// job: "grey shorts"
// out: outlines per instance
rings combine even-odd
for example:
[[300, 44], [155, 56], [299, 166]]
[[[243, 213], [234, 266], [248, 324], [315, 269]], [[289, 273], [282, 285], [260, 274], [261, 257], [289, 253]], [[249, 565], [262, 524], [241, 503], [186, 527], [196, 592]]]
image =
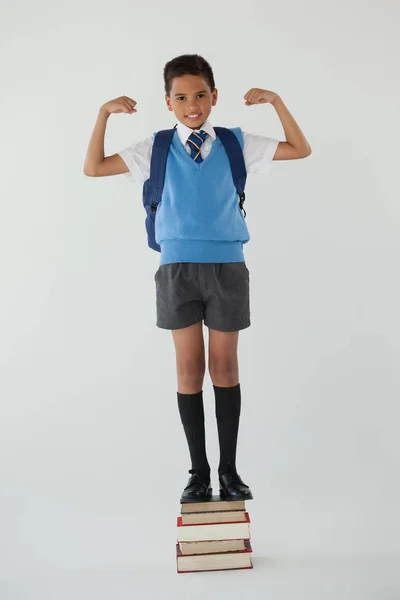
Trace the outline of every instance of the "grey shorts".
[[250, 327], [249, 280], [249, 271], [245, 262], [217, 263], [190, 263], [181, 262], [161, 264], [154, 277], [156, 287], [157, 327], [170, 330], [184, 328], [204, 320], [204, 324], [209, 328], [221, 331], [237, 331]]

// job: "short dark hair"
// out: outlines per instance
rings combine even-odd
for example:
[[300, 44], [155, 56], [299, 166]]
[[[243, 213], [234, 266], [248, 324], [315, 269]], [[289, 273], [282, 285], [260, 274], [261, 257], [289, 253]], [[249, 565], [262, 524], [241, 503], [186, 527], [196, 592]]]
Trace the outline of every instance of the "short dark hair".
[[169, 96], [171, 91], [173, 78], [185, 75], [197, 75], [202, 76], [212, 91], [214, 91], [215, 87], [214, 77], [212, 69], [209, 63], [202, 57], [196, 54], [186, 54], [177, 57], [167, 62], [164, 68], [164, 77], [165, 93]]

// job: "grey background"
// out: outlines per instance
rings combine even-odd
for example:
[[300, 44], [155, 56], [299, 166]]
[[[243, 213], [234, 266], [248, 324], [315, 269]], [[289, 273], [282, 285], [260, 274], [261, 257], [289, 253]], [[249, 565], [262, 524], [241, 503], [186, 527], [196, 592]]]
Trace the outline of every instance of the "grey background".
[[[397, 598], [400, 548], [399, 421], [400, 288], [398, 275], [400, 218], [398, 177], [399, 83], [395, 75], [399, 57], [398, 27], [399, 7], [393, 2], [248, 1], [187, 3], [71, 1], [67, 4], [23, 1], [0, 4], [1, 74], [0, 368], [0, 588], [3, 599], [91, 598], [176, 597], [243, 597], [252, 585], [251, 597], [298, 598]], [[202, 53], [212, 64], [220, 94], [211, 122], [284, 140], [281, 124], [272, 105], [244, 107], [243, 95], [253, 86], [279, 92], [314, 149], [308, 160], [273, 162], [268, 176], [248, 178], [246, 210], [251, 239], [245, 248], [251, 281], [252, 327], [239, 335], [242, 410], [237, 466], [256, 498], [249, 504], [255, 569], [251, 571], [176, 576], [174, 549], [179, 496], [188, 476], [189, 457], [176, 403], [175, 359], [171, 333], [156, 329], [154, 276], [159, 256], [147, 248], [140, 186], [131, 185], [123, 176], [94, 179], [83, 176], [83, 161], [100, 104], [123, 94], [136, 99], [138, 114], [110, 116], [105, 147], [107, 155], [175, 122], [163, 99], [162, 69], [166, 61], [183, 52]], [[204, 387], [208, 447], [215, 489], [218, 447], [211, 382], [207, 376]]]

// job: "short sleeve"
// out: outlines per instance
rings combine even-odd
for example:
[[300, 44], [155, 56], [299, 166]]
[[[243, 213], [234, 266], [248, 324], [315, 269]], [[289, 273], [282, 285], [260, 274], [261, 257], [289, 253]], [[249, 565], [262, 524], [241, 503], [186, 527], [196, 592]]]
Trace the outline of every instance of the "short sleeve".
[[130, 182], [142, 182], [142, 183], [148, 179], [150, 175], [150, 167], [152, 147], [153, 147], [154, 135], [133, 144], [122, 150], [116, 153], [121, 156], [130, 171], [124, 174]]
[[279, 143], [279, 140], [264, 136], [242, 132], [244, 144], [243, 151], [247, 172], [254, 174], [267, 174]]

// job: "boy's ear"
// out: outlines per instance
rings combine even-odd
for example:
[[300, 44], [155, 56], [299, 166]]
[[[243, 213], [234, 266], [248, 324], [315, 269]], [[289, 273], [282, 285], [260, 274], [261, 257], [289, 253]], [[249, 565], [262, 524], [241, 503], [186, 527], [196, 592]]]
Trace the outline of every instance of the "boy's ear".
[[212, 106], [215, 106], [217, 102], [218, 96], [218, 91], [216, 87], [212, 93]]
[[167, 106], [170, 111], [173, 111], [173, 109], [170, 102], [170, 99], [166, 93], [165, 95], [165, 99]]

